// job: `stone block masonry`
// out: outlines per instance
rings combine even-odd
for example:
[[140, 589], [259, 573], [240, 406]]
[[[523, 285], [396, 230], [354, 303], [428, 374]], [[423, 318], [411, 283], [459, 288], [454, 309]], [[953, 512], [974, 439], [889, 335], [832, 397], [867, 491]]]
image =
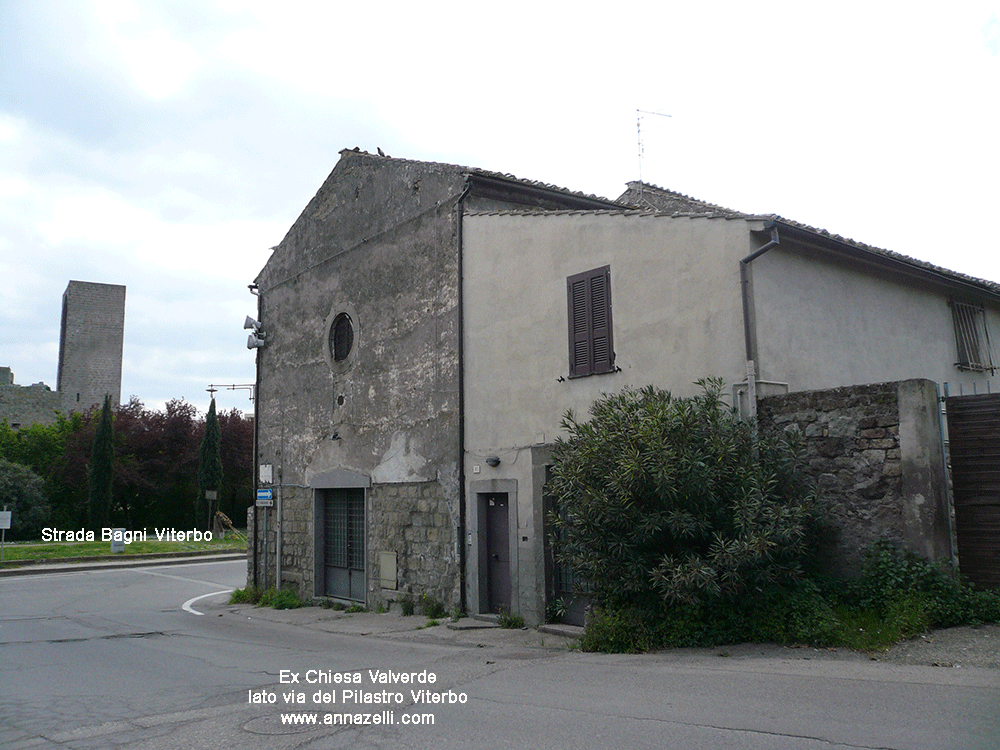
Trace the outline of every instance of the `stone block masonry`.
[[930, 559], [952, 559], [946, 482], [936, 384], [924, 379], [789, 394], [762, 399], [757, 412], [761, 431], [795, 431], [801, 435], [806, 474], [819, 489], [827, 509], [827, 517], [837, 536], [830, 553], [832, 573], [850, 575], [857, 571], [865, 550], [881, 537]]
[[[369, 494], [369, 547], [367, 553], [370, 604], [388, 606], [408, 596], [416, 602], [424, 595], [431, 597], [450, 608], [459, 604], [459, 562], [456, 528], [445, 487], [439, 482], [374, 484]], [[381, 583], [380, 556], [382, 552], [396, 553], [396, 589], [383, 589]]]
[[110, 395], [114, 407], [120, 404], [126, 286], [76, 281], [70, 281], [63, 296], [62, 322], [58, 371], [57, 389], [62, 395], [64, 412], [81, 411], [102, 406], [105, 395]]
[[[447, 489], [441, 482], [375, 483], [366, 491], [365, 524], [366, 605], [391, 607], [405, 597], [417, 602], [425, 595], [439, 601], [449, 609], [459, 604], [459, 558], [454, 510], [448, 500]], [[299, 487], [284, 487], [282, 493], [281, 576], [283, 586], [292, 587], [305, 599], [324, 595], [323, 539], [317, 538], [315, 503], [319, 494], [314, 490]], [[254, 510], [248, 508], [248, 586], [254, 579], [253, 538], [257, 537], [259, 568], [257, 572], [259, 586], [266, 588], [275, 584], [277, 569], [276, 507], [258, 510], [260, 528], [254, 527]], [[395, 588], [383, 588], [383, 581], [392, 574], [380, 569], [382, 553], [393, 553], [396, 563]], [[267, 546], [266, 565], [264, 561], [265, 537]], [[266, 536], [263, 518], [267, 516]]]
[[57, 384], [57, 390], [53, 391], [43, 383], [26, 386], [15, 385], [10, 367], [0, 367], [0, 420], [6, 419], [14, 429], [34, 424], [53, 424], [59, 413], [82, 412], [101, 407], [106, 394], [110, 395], [114, 406], [120, 404], [123, 353], [125, 286], [75, 281], [70, 281], [63, 296], [63, 302]]

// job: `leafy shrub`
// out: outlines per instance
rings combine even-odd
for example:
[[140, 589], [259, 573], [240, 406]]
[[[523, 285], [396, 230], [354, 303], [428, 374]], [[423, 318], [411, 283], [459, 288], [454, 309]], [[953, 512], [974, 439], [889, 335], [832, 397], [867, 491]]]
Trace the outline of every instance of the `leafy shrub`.
[[401, 612], [402, 616], [412, 616], [415, 611], [415, 603], [411, 595], [408, 594], [400, 599]]
[[30, 539], [37, 536], [41, 527], [47, 522], [50, 516], [50, 506], [45, 494], [43, 480], [30, 467], [0, 459], [0, 510], [5, 508], [11, 511], [11, 528], [6, 533], [7, 539]]
[[866, 555], [861, 578], [849, 584], [842, 600], [847, 606], [861, 610], [871, 610], [879, 617], [899, 620], [901, 632], [908, 636], [929, 628], [939, 628], [1000, 621], [1000, 593], [978, 590], [952, 573], [946, 566], [926, 560], [910, 552], [902, 552], [885, 540], [879, 540]]
[[609, 610], [635, 606], [658, 612], [664, 603], [674, 605], [738, 600], [757, 590], [800, 579], [808, 552], [815, 497], [796, 470], [797, 452], [791, 436], [758, 438], [753, 423], [742, 420], [721, 400], [722, 380], [702, 380], [703, 395], [680, 400], [652, 386], [604, 396], [591, 407], [592, 420], [583, 423], [567, 412], [562, 423], [569, 437], [557, 439], [550, 492], [558, 511], [551, 514], [558, 559], [590, 584], [595, 602]]
[[560, 597], [548, 602], [546, 606], [546, 622], [551, 623], [557, 623], [562, 621], [568, 610], [566, 599]]
[[583, 651], [597, 651], [609, 653], [642, 653], [653, 649], [662, 645], [661, 640], [649, 626], [648, 618], [636, 608], [616, 610], [594, 608], [579, 645]]
[[658, 610], [634, 607], [596, 610], [580, 643], [583, 650], [633, 653], [666, 647], [704, 647], [743, 642], [764, 642], [845, 647], [861, 651], [880, 650], [932, 628], [1000, 621], [1000, 593], [978, 590], [951, 575], [948, 569], [912, 554], [899, 552], [888, 542], [878, 542], [867, 555], [860, 579], [841, 583], [808, 579], [759, 591], [740, 599], [721, 598], [663, 606]]

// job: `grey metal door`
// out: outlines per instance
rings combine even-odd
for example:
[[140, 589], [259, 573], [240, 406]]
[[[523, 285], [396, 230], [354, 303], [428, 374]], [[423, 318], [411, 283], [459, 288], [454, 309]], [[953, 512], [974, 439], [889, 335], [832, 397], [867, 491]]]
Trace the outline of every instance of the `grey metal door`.
[[329, 596], [365, 602], [365, 548], [364, 489], [331, 489], [324, 492], [324, 545], [325, 593]]
[[507, 493], [490, 493], [483, 496], [486, 508], [487, 574], [488, 605], [490, 612], [498, 613], [502, 610], [510, 611], [511, 590], [510, 581], [508, 497]]

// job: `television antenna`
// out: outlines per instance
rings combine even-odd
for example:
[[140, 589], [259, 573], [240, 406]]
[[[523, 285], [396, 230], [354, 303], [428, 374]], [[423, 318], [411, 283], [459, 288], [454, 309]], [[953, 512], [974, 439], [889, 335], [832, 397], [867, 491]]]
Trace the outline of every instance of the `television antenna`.
[[642, 157], [643, 159], [644, 148], [641, 130], [641, 123], [644, 115], [666, 117], [673, 117], [669, 114], [665, 114], [661, 111], [651, 111], [643, 110], [636, 108], [637, 118], [637, 130], [638, 150], [639, 172], [639, 198], [640, 204], [643, 200]]

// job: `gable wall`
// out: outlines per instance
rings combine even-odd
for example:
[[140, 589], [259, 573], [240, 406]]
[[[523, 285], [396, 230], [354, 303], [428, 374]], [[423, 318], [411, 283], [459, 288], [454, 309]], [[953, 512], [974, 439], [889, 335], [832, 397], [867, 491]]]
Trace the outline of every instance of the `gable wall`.
[[[283, 498], [282, 576], [307, 596], [324, 593], [315, 571], [321, 565], [316, 484], [333, 471], [350, 472], [371, 480], [365, 491], [367, 602], [380, 601], [379, 552], [387, 551], [399, 554], [400, 589], [435, 584], [429, 593], [450, 603], [457, 592], [455, 522], [458, 516], [457, 251], [454, 208], [462, 187], [461, 176], [422, 172], [413, 165], [347, 155], [276, 250], [258, 279], [265, 346], [260, 355], [258, 463], [271, 464]], [[338, 312], [348, 312], [355, 327], [352, 355], [341, 364], [328, 356], [329, 327]], [[274, 510], [268, 549], [274, 554]], [[442, 570], [424, 569], [430, 559]]]

